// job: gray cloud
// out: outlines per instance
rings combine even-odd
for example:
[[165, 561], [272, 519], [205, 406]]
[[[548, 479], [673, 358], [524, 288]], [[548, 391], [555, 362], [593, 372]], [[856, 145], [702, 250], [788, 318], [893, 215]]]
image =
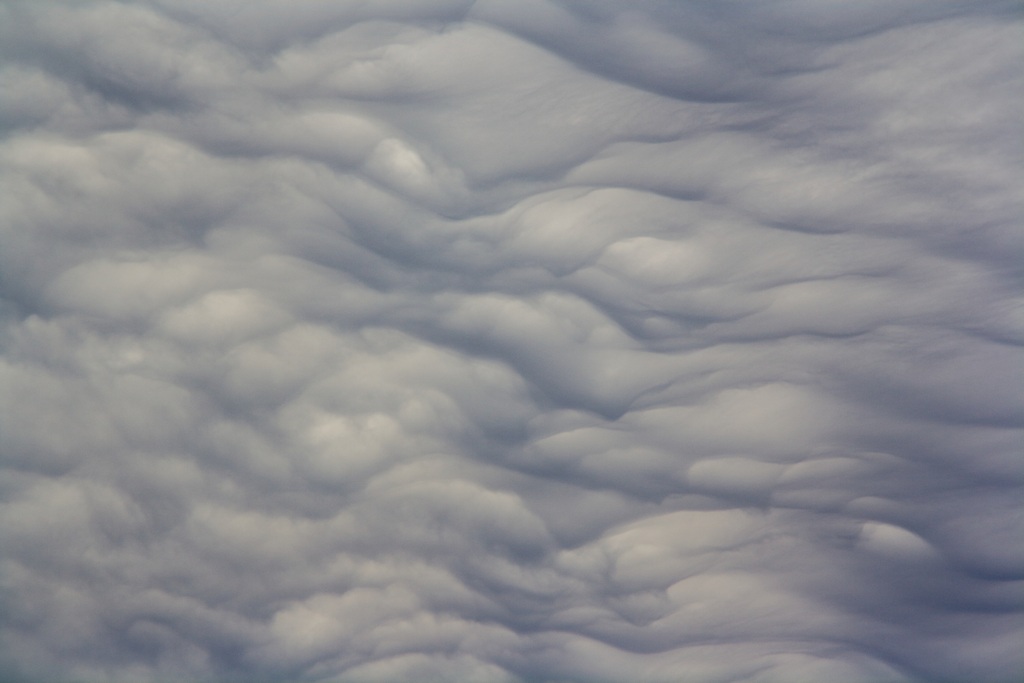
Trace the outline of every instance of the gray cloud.
[[1010, 2], [605, 2], [600, 0], [444, 2], [9, 2], [0, 3], [0, 586], [0, 667], [11, 682], [566, 681], [1011, 681], [1024, 669], [1022, 466], [1024, 305], [1021, 283], [1020, 11]]

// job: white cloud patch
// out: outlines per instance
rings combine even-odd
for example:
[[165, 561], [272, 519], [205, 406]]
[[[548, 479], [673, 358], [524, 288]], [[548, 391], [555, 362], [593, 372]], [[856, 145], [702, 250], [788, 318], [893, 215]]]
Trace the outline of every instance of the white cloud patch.
[[603, 0], [135, 2], [0, 1], [0, 679], [14, 682], [574, 682], [1011, 681], [1023, 671], [1024, 312], [1020, 182], [1021, 18], [1012, 1], [611, 2]]

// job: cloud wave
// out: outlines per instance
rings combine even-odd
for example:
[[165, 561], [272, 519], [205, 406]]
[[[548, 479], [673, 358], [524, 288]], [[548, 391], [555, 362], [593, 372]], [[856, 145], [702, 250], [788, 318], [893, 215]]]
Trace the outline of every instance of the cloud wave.
[[592, 681], [1010, 681], [1024, 670], [1019, 644], [1024, 633], [1024, 444], [1021, 143], [1021, 16], [1015, 2], [779, 0], [765, 3], [572, 0], [142, 2], [0, 2], [0, 666], [7, 681], [339, 681], [587, 682]]

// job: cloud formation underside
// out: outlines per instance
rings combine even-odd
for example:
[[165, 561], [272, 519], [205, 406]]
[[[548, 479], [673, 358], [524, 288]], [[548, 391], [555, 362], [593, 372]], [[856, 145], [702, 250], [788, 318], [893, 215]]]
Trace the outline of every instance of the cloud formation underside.
[[818, 1], [404, 0], [3, 1], [0, 7], [0, 676], [15, 683], [548, 682], [889, 683], [1016, 680], [1024, 671], [1024, 359], [1021, 16], [1017, 3], [983, 0]]

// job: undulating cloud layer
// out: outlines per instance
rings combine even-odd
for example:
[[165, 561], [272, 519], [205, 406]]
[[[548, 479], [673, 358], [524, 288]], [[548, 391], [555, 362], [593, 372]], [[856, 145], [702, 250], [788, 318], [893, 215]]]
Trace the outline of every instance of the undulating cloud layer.
[[104, 1], [8, 0], [0, 4], [0, 665], [3, 680], [35, 683], [536, 682], [1011, 682], [1024, 672], [1024, 332], [1022, 134], [1024, 24], [1019, 3], [982, 0], [192, 0]]

